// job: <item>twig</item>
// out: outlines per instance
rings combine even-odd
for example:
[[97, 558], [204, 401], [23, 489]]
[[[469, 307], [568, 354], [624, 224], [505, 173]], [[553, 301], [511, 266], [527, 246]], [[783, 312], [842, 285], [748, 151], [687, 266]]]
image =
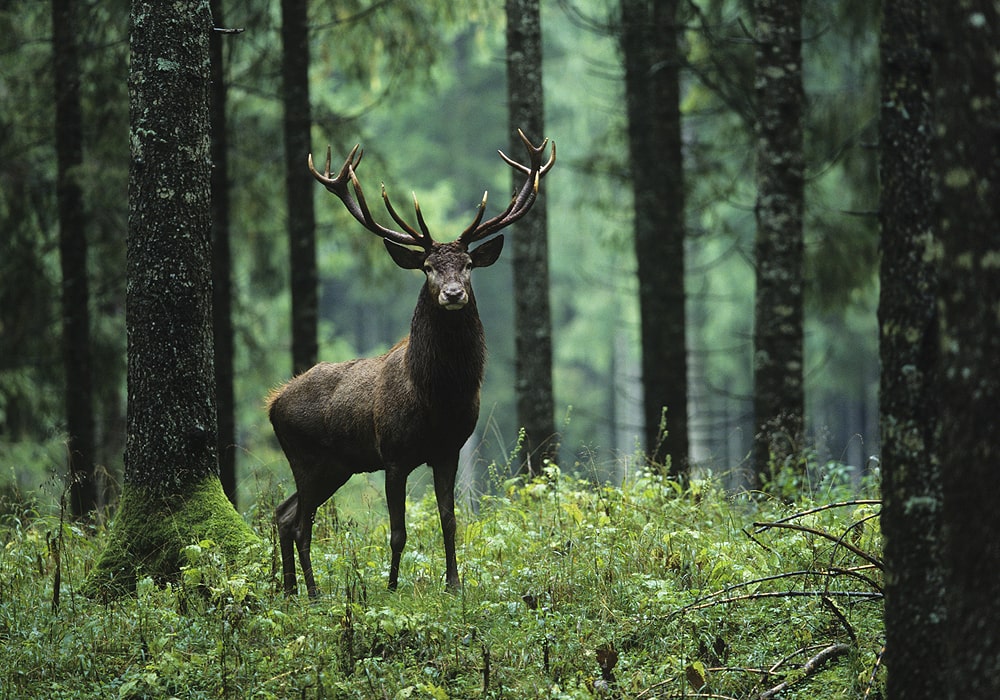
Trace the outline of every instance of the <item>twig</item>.
[[884, 569], [883, 563], [877, 558], [843, 539], [843, 536], [837, 537], [829, 533], [817, 529], [785, 522], [781, 523], [777, 522], [766, 523], [760, 522], [755, 522], [752, 526], [759, 529], [755, 532], [762, 532], [763, 530], [771, 527], [789, 529], [808, 533], [831, 541], [847, 549], [856, 555], [872, 564], [881, 570]]
[[[827, 571], [801, 570], [767, 576], [732, 585], [702, 597], [670, 613], [666, 619], [671, 619], [676, 616], [694, 610], [705, 609], [717, 603], [723, 603], [744, 600], [752, 600], [758, 597], [790, 596], [801, 595], [814, 595], [855, 596], [869, 598], [881, 598], [881, 590], [869, 579], [859, 574], [852, 569], [835, 569]], [[854, 577], [872, 586], [876, 592], [831, 592], [827, 590], [822, 591], [778, 592], [758, 593], [726, 598], [719, 598], [731, 593], [736, 590], [768, 582], [789, 578], [811, 576], [826, 576], [832, 578], [840, 575], [845, 575]]]
[[870, 697], [872, 690], [875, 684], [876, 676], [878, 669], [880, 668], [885, 650], [885, 646], [883, 644], [877, 655], [875, 663], [873, 666], [863, 698], [866, 700]]
[[[731, 696], [711, 693], [686, 693], [682, 695], [674, 694], [665, 697], [670, 699], [677, 698], [683, 698], [687, 700], [694, 699], [719, 700], [737, 700], [737, 698]], [[651, 697], [661, 689], [666, 687], [674, 683], [675, 679], [671, 679], [659, 682], [645, 689], [635, 696], [635, 700], [641, 700], [642, 698]]]
[[878, 569], [878, 567], [871, 565], [865, 565], [861, 566], [846, 568], [832, 567], [827, 571], [832, 575], [841, 574], [855, 578], [867, 584], [874, 590], [880, 592], [882, 591], [882, 587], [872, 579], [860, 573], [860, 571], [870, 569]]
[[740, 673], [757, 676], [784, 676], [786, 672], [776, 671], [771, 669], [747, 667], [722, 666], [716, 667], [709, 667], [704, 670], [708, 674], [714, 674], [727, 672], [732, 673]]
[[[806, 569], [770, 575], [731, 585], [693, 601], [690, 605], [697, 605], [703, 602], [729, 593], [735, 590], [773, 581], [788, 578], [811, 576], [824, 576], [832, 578], [841, 575], [854, 577], [870, 585], [877, 590], [881, 590], [870, 579], [860, 574], [853, 568], [848, 569], [834, 568], [826, 570], [816, 570]], [[675, 612], [682, 612], [691, 606], [686, 606]]]
[[853, 644], [857, 644], [857, 636], [853, 627], [844, 614], [833, 600], [827, 595], [823, 595], [821, 600], [824, 604], [841, 623]]
[[827, 596], [836, 597], [857, 598], [871, 600], [877, 600], [883, 597], [881, 593], [864, 591], [785, 591], [756, 593], [724, 598], [686, 607], [683, 611], [691, 611], [709, 608], [719, 604], [724, 604], [749, 600], [754, 600], [770, 598], [793, 597], [820, 597]]
[[844, 501], [820, 506], [798, 512], [773, 522], [777, 523], [782, 523], [824, 511], [836, 508], [863, 505], [879, 505], [883, 502], [878, 499], [857, 499], [859, 500]]
[[786, 690], [793, 684], [818, 672], [825, 663], [848, 652], [851, 648], [845, 644], [834, 644], [825, 648], [807, 661], [801, 668], [802, 675], [791, 680], [785, 681], [758, 695], [758, 700], [767, 700]]
[[483, 667], [482, 671], [483, 679], [483, 695], [485, 696], [489, 689], [491, 668], [490, 663], [491, 663], [490, 652], [489, 648], [484, 644], [482, 647]]
[[815, 652], [817, 650], [824, 648], [824, 644], [820, 643], [799, 648], [787, 655], [781, 658], [770, 666], [766, 673], [770, 675], [779, 675], [785, 677], [792, 671], [779, 671], [794, 658], [801, 656], [807, 653]]

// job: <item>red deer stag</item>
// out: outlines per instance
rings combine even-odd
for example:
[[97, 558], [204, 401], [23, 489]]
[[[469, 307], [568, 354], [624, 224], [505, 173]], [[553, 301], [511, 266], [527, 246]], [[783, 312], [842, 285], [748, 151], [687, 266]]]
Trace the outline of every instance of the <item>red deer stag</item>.
[[355, 172], [363, 156], [355, 145], [336, 178], [331, 176], [329, 147], [324, 174], [317, 172], [309, 155], [309, 168], [316, 179], [337, 196], [357, 221], [381, 238], [394, 263], [405, 269], [422, 269], [426, 277], [412, 318], [410, 334], [382, 356], [339, 363], [320, 363], [273, 392], [268, 402], [271, 423], [293, 473], [297, 492], [276, 508], [285, 594], [297, 592], [293, 544], [297, 549], [309, 596], [318, 595], [310, 558], [313, 519], [317, 509], [355, 473], [385, 470], [385, 492], [389, 514], [391, 558], [388, 588], [397, 587], [401, 554], [405, 545], [405, 489], [408, 475], [424, 462], [431, 467], [444, 541], [447, 587], [460, 587], [455, 548], [454, 488], [460, 449], [476, 427], [486, 354], [484, 335], [471, 284], [471, 269], [493, 265], [502, 250], [502, 235], [470, 250], [470, 245], [493, 235], [524, 216], [536, 200], [540, 179], [555, 165], [555, 143], [546, 162], [542, 160], [549, 140], [536, 147], [519, 131], [530, 158], [527, 166], [499, 153], [506, 163], [527, 177], [504, 212], [483, 222], [486, 200], [485, 193], [472, 223], [454, 242], [440, 243], [432, 239], [414, 196], [418, 232], [395, 212], [383, 187], [382, 194], [386, 209], [401, 231], [385, 227], [373, 220]]

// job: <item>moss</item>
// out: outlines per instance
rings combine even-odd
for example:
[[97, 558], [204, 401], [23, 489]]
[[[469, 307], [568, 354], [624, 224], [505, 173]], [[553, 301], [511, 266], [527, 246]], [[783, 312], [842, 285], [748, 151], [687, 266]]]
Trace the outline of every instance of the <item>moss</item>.
[[218, 544], [226, 560], [237, 564], [246, 559], [259, 540], [226, 498], [218, 478], [213, 475], [196, 484], [188, 494], [165, 497], [138, 486], [125, 484], [119, 509], [111, 525], [107, 546], [84, 585], [84, 594], [93, 597], [113, 598], [134, 592], [138, 578], [149, 576], [161, 583], [176, 579], [179, 573], [181, 548], [208, 538]]

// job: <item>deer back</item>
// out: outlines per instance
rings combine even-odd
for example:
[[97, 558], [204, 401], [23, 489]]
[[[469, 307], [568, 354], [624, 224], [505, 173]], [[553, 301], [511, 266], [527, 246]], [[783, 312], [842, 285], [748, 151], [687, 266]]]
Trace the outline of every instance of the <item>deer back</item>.
[[358, 470], [378, 468], [381, 461], [373, 441], [375, 396], [374, 391], [382, 372], [383, 356], [338, 363], [321, 362], [274, 391], [268, 401], [270, 419], [282, 448], [288, 456], [311, 457], [324, 462], [331, 458], [340, 463], [359, 466]]

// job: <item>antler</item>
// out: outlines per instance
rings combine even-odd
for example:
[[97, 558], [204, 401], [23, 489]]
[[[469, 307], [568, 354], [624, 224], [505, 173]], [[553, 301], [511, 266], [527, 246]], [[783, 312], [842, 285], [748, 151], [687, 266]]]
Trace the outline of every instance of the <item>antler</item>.
[[[352, 216], [368, 230], [383, 238], [401, 245], [416, 245], [429, 250], [434, 243], [425, 223], [415, 193], [413, 199], [420, 231], [418, 232], [398, 215], [391, 203], [384, 185], [382, 185], [382, 197], [387, 210], [392, 218], [404, 231], [398, 231], [385, 227], [375, 221], [369, 209], [360, 184], [355, 172], [363, 156], [363, 151], [358, 153], [360, 145], [355, 145], [337, 176], [331, 179], [331, 148], [328, 146], [324, 173], [318, 172], [314, 166], [311, 152], [308, 157], [308, 167], [315, 178], [340, 199]], [[352, 196], [348, 186], [349, 181], [356, 196]]]
[[[308, 159], [308, 167], [315, 178], [340, 199], [352, 216], [368, 230], [383, 238], [401, 245], [417, 245], [429, 251], [434, 242], [427, 227], [415, 194], [413, 198], [419, 232], [401, 218], [393, 207], [383, 184], [382, 195], [386, 209], [392, 218], [403, 230], [399, 231], [385, 227], [375, 221], [370, 211], [355, 172], [364, 154], [356, 144], [336, 177], [331, 177], [331, 149], [328, 145], [324, 173], [317, 172], [310, 152]], [[501, 158], [514, 169], [527, 175], [524, 183], [504, 212], [482, 223], [488, 193], [484, 194], [473, 223], [463, 231], [458, 240], [468, 245], [494, 234], [518, 220], [528, 212], [537, 197], [540, 179], [552, 168], [556, 159], [556, 147], [553, 141], [549, 159], [543, 165], [542, 158], [550, 140], [546, 138], [540, 146], [535, 147], [519, 128], [518, 133], [528, 152], [530, 165], [521, 164], [499, 151]], [[348, 183], [355, 192], [352, 196]]]
[[534, 146], [520, 128], [518, 133], [528, 152], [530, 164], [526, 166], [513, 160], [501, 151], [497, 151], [501, 158], [510, 166], [527, 175], [524, 183], [520, 190], [516, 192], [506, 210], [500, 214], [484, 222], [480, 223], [484, 213], [487, 199], [487, 192], [483, 197], [474, 220], [471, 225], [462, 232], [458, 239], [469, 244], [496, 233], [524, 216], [532, 206], [537, 196], [540, 180], [554, 165], [556, 158], [556, 146], [553, 140], [550, 158], [542, 165], [542, 157], [550, 140], [546, 138], [539, 147]]

